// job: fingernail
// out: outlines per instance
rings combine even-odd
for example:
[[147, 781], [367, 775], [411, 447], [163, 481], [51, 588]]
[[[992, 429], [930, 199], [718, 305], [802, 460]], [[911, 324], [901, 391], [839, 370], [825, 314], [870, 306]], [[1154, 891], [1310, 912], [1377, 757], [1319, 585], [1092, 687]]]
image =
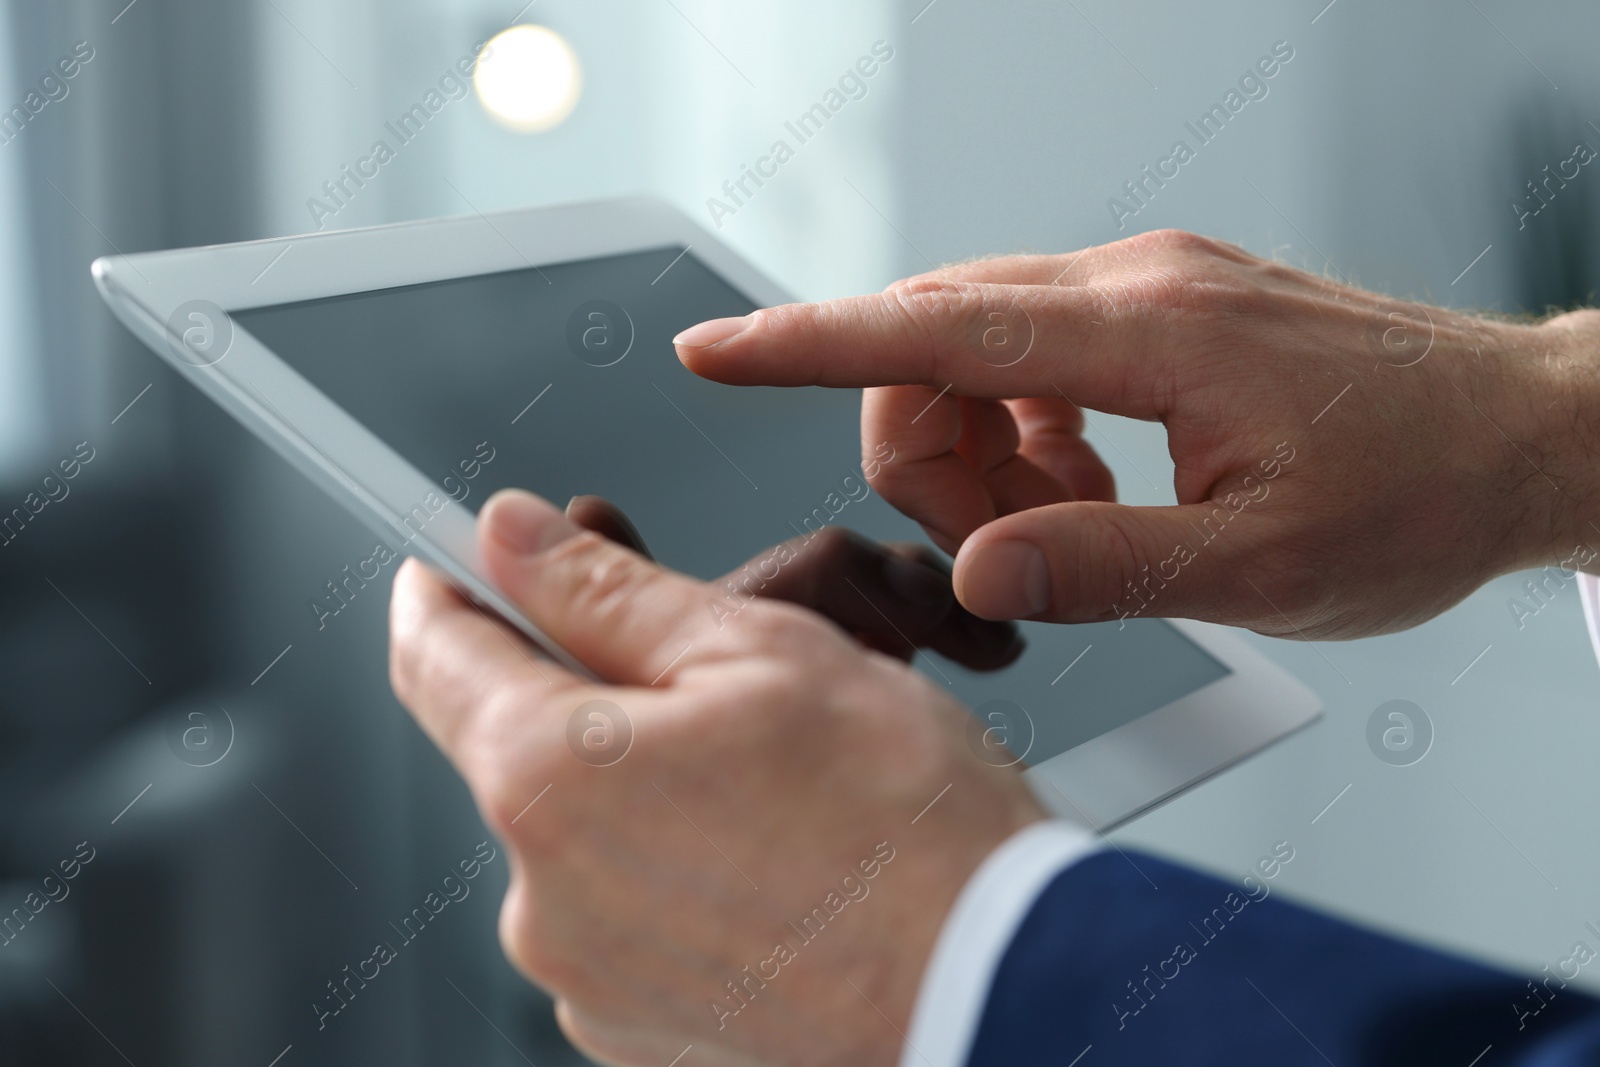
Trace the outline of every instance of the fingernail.
[[990, 619], [1030, 618], [1045, 612], [1051, 604], [1051, 577], [1047, 561], [1041, 551], [1031, 543], [1016, 541], [998, 541], [978, 549], [963, 567], [961, 583], [962, 602], [975, 614]]
[[555, 507], [535, 495], [519, 490], [505, 490], [492, 497], [484, 507], [480, 520], [487, 524], [488, 533], [510, 551], [519, 555], [532, 555], [570, 538], [578, 530]]
[[910, 605], [925, 608], [949, 604], [954, 598], [953, 589], [948, 575], [928, 565], [897, 555], [888, 555], [883, 562], [883, 573], [885, 581], [894, 592]]
[[691, 348], [703, 348], [723, 342], [739, 334], [749, 325], [750, 316], [723, 318], [703, 322], [680, 333], [672, 340], [675, 346]]

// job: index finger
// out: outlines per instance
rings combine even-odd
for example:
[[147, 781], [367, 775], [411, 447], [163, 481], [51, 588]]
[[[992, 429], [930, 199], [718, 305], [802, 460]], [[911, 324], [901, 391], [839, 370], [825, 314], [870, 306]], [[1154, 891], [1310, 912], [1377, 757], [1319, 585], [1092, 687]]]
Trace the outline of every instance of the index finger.
[[674, 339], [680, 359], [694, 373], [723, 383], [741, 385], [859, 387], [918, 384], [974, 397], [1007, 398], [1065, 395], [1091, 408], [1139, 418], [1159, 418], [1166, 375], [1160, 360], [1169, 347], [1161, 343], [1159, 316], [1132, 299], [1113, 299], [1110, 290], [1095, 286], [1000, 285], [926, 278], [877, 294], [760, 310], [744, 318], [715, 320], [689, 329]]

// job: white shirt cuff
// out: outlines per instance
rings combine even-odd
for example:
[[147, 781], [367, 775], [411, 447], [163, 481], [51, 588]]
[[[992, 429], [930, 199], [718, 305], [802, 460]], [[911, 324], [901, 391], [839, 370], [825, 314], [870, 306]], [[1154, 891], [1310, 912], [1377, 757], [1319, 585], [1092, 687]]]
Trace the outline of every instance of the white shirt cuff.
[[1082, 827], [1054, 819], [1033, 824], [1011, 836], [983, 861], [961, 892], [943, 926], [923, 976], [900, 1066], [905, 1067], [963, 1067], [971, 1050], [995, 974], [1004, 955], [1038, 897], [1061, 871], [1101, 848], [1100, 838]]
[[1579, 586], [1580, 598], [1583, 607], [1587, 627], [1596, 656], [1600, 660], [1600, 578], [1586, 573], [1579, 573], [1577, 577]]

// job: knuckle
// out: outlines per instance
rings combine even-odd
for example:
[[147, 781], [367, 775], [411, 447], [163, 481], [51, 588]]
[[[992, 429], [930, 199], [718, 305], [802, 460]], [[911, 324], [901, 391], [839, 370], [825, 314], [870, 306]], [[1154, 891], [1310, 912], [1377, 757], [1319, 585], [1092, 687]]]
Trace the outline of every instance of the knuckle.
[[663, 579], [659, 569], [592, 532], [586, 531], [549, 550], [547, 556], [549, 572], [557, 577], [556, 598], [576, 615], [591, 618], [601, 627], [621, 617], [628, 609], [628, 602]]
[[443, 671], [444, 665], [428, 652], [427, 643], [410, 627], [390, 640], [388, 661], [389, 679], [393, 691], [401, 704], [414, 712], [422, 712], [434, 685], [433, 678]]
[[653, 1055], [641, 1052], [636, 1041], [620, 1035], [626, 1031], [613, 1029], [613, 1024], [603, 1016], [616, 1014], [615, 997], [597, 996], [581, 1005], [571, 997], [564, 997], [557, 1005], [556, 1018], [559, 1029], [573, 1047], [602, 1063], [627, 1064], [641, 1064], [658, 1062]]
[[891, 287], [892, 293], [904, 305], [911, 305], [910, 310], [923, 313], [947, 311], [954, 308], [959, 308], [972, 298], [976, 291], [973, 283], [961, 282], [934, 275], [923, 275], [907, 279]]
[[913, 285], [931, 280], [936, 280], [936, 276], [932, 274], [921, 274], [895, 280], [883, 289], [882, 293], [897, 295], [903, 294]]
[[777, 306], [758, 309], [750, 314], [749, 318], [752, 326], [774, 330], [782, 330], [810, 317], [805, 304], [783, 304]]
[[424, 646], [419, 634], [420, 622], [416, 611], [406, 598], [405, 586], [411, 576], [403, 570], [397, 578], [398, 589], [391, 599], [388, 623], [389, 634], [388, 669], [391, 688], [402, 703], [409, 707], [418, 690], [419, 663]]
[[409, 707], [415, 694], [414, 658], [409, 645], [401, 634], [392, 630], [388, 658], [388, 673], [391, 689], [402, 704]]
[[795, 660], [785, 658], [774, 661], [763, 673], [756, 686], [760, 696], [775, 708], [788, 709], [801, 708], [815, 699], [817, 692], [817, 681], [815, 671]]
[[739, 616], [739, 624], [718, 631], [716, 638], [721, 653], [731, 658], [759, 657], [767, 664], [803, 675], [815, 669], [818, 661], [828, 653], [830, 639], [842, 640], [822, 617], [809, 610], [789, 603], [767, 599], [758, 599], [750, 602]]
[[757, 310], [750, 315], [752, 327], [777, 336], [805, 336], [826, 325], [826, 316], [838, 313], [831, 306], [806, 303], [791, 303]]
[[1121, 288], [1121, 296], [1134, 305], [1145, 307], [1162, 314], [1183, 316], [1192, 326], [1196, 320], [1231, 320], [1241, 316], [1259, 314], [1268, 311], [1271, 297], [1266, 291], [1207, 265], [1178, 262], [1145, 268], [1125, 279]]
[[1164, 228], [1149, 231], [1124, 239], [1122, 243], [1123, 247], [1138, 256], [1153, 256], [1172, 253], [1215, 254], [1220, 251], [1221, 243], [1211, 238], [1185, 230], [1173, 228]]
[[930, 339], [947, 334], [977, 320], [981, 315], [983, 299], [981, 290], [976, 283], [957, 282], [939, 278], [926, 277], [909, 279], [903, 287], [890, 294], [893, 308], [905, 319]]
[[1084, 598], [1092, 597], [1109, 605], [1119, 602], [1131, 583], [1136, 584], [1145, 566], [1151, 562], [1139, 544], [1121, 524], [1104, 511], [1098, 509], [1087, 515], [1079, 548], [1080, 558], [1070, 573], [1078, 575], [1098, 575], [1104, 586], [1094, 589], [1085, 588], [1079, 591]]
[[[503, 840], [510, 841], [519, 828], [515, 824], [528, 800], [525, 778], [507, 773], [499, 763], [490, 763], [471, 786], [482, 818], [491, 831]], [[518, 850], [525, 850], [524, 842], [518, 839]]]
[[911, 464], [880, 464], [869, 472], [863, 471], [868, 485], [888, 502], [901, 510], [907, 509], [901, 506], [913, 503], [915, 498], [911, 490], [923, 483], [923, 476]]
[[756, 600], [747, 607], [741, 626], [726, 635], [731, 650], [738, 653], [755, 652], [769, 652], [793, 642], [805, 629], [805, 622], [798, 609], [790, 605], [769, 600]]
[[949, 381], [953, 373], [951, 361], [959, 358], [958, 353], [968, 352], [982, 335], [985, 311], [985, 293], [995, 293], [997, 287], [937, 278], [910, 279], [904, 287], [885, 297], [889, 314], [897, 318], [906, 336], [929, 356], [932, 378]]
[[528, 979], [545, 988], [558, 991], [572, 988], [578, 981], [576, 971], [559, 950], [549, 924], [543, 921], [536, 904], [535, 896], [525, 880], [508, 890], [501, 908], [498, 933], [503, 952], [512, 965]]
[[825, 574], [836, 574], [848, 564], [860, 550], [859, 541], [843, 527], [831, 525], [824, 527], [800, 548], [801, 559], [816, 571]]
[[[1237, 246], [1185, 230], [1161, 228], [1128, 238], [1121, 243], [1130, 256], [1122, 275], [1121, 295], [1158, 311], [1227, 319], [1262, 314], [1272, 309], [1272, 293], [1255, 279], [1263, 262]], [[1257, 272], [1238, 269], [1239, 264], [1257, 266]]]
[[[726, 701], [719, 719], [726, 720], [720, 732], [728, 742], [741, 749], [756, 747], [789, 748], [792, 738], [777, 745], [769, 744], [776, 738], [786, 737], [795, 730], [812, 730], [817, 725], [813, 713], [819, 702], [816, 660], [784, 657], [771, 657], [754, 673], [735, 701]], [[751, 707], [761, 707], [763, 714], [750, 716], [745, 710]], [[697, 744], [704, 744], [702, 735], [695, 739]]]
[[1548, 333], [1558, 331], [1582, 334], [1592, 334], [1600, 330], [1600, 309], [1585, 308], [1566, 312], [1555, 316], [1536, 327]]
[[873, 462], [866, 447], [863, 447], [863, 462], [860, 470], [867, 485], [874, 490], [882, 492], [883, 487], [894, 484], [894, 478], [902, 466], [892, 463], [881, 463]]
[[520, 687], [511, 687], [490, 698], [473, 718], [468, 734], [460, 740], [458, 761], [464, 769], [484, 822], [504, 840], [516, 840], [520, 852], [539, 851], [545, 838], [538, 832], [541, 820], [528, 810], [528, 803], [547, 784], [553, 784], [562, 764], [556, 746], [548, 744], [527, 744], [527, 731], [542, 718], [535, 713], [530, 694], [525, 694]]

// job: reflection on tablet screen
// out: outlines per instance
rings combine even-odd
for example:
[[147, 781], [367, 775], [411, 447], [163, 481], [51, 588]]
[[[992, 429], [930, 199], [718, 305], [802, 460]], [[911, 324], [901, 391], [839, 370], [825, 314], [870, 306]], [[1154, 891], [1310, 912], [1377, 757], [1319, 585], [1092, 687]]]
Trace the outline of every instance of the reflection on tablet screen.
[[[238, 312], [233, 319], [457, 500], [474, 509], [500, 487], [525, 487], [559, 504], [584, 492], [606, 496], [630, 514], [662, 562], [703, 579], [722, 576], [768, 545], [835, 523], [879, 539], [921, 540], [920, 530], [865, 489], [859, 445], [859, 394], [852, 391], [742, 389], [702, 381], [680, 366], [669, 341], [678, 331], [705, 319], [749, 313], [753, 304], [680, 246]], [[1015, 665], [997, 673], [973, 674], [938, 656], [918, 656], [919, 666], [973, 708], [1001, 699], [1025, 708], [1035, 732], [1026, 762], [1038, 763], [1226, 676], [1227, 668], [1164, 622], [1144, 620], [1076, 626], [1023, 625], [1030, 648]]]

